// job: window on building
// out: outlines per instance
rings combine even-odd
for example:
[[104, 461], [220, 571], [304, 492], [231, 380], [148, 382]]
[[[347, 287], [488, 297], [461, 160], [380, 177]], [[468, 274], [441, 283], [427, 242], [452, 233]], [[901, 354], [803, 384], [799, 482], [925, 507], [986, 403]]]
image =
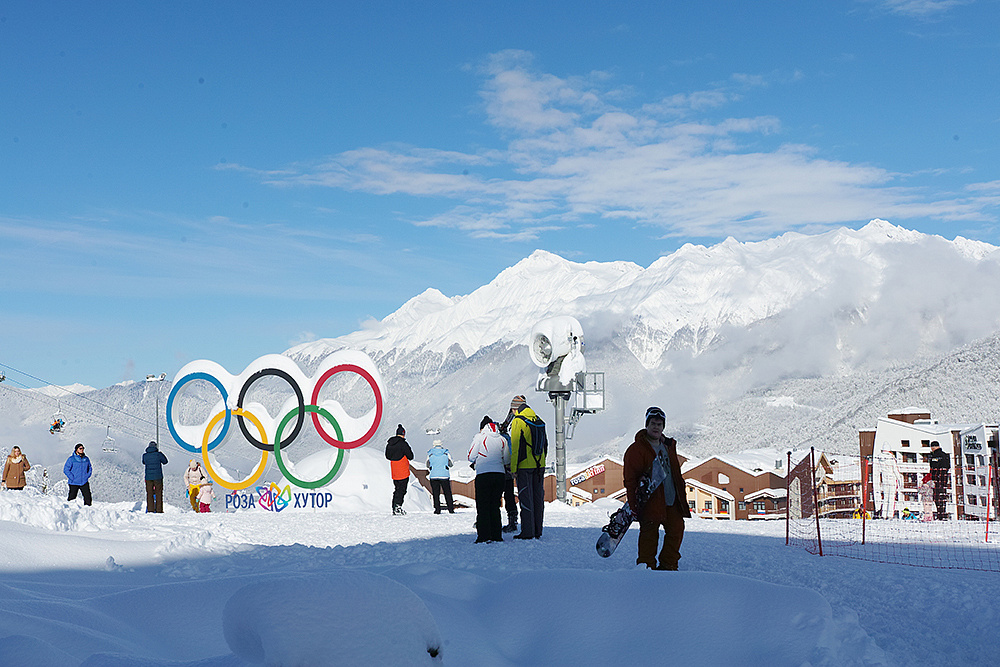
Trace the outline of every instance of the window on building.
[[696, 501], [692, 500], [688, 501], [690, 511], [691, 510], [696, 510]]
[[904, 492], [904, 500], [914, 502], [919, 499], [918, 493]]
[[969, 475], [966, 475], [966, 480], [969, 485], [976, 485], [976, 476], [971, 474], [967, 474]]
[[901, 440], [901, 447], [908, 447], [911, 445], [910, 444], [909, 440]]
[[756, 512], [760, 513], [764, 513], [766, 510], [764, 501], [755, 501], [753, 505]]
[[975, 462], [975, 456], [971, 454], [966, 454], [965, 456], [967, 465], [970, 467], [974, 467], [976, 465]]
[[743, 501], [739, 501], [738, 504], [738, 509], [741, 510], [746, 510], [746, 503]]
[[704, 507], [705, 511], [712, 511], [713, 503], [711, 500], [706, 500], [704, 503]]
[[981, 466], [985, 465], [984, 460], [984, 456], [982, 455], [978, 455], [978, 464]]
[[929, 454], [925, 453], [920, 454], [920, 459], [922, 463], [929, 463]]
[[981, 506], [982, 504], [985, 508], [988, 505], [986, 496], [980, 496]]
[[930, 446], [930, 440], [921, 440], [921, 446], [929, 448]]
[[907, 488], [916, 488], [918, 484], [917, 478], [919, 474], [915, 473], [903, 473], [904, 487]]
[[917, 463], [917, 454], [914, 452], [903, 452], [902, 455], [902, 463]]
[[977, 505], [978, 501], [977, 496], [973, 495], [968, 495], [967, 497], [969, 506], [970, 505]]
[[719, 505], [719, 513], [729, 513], [729, 501], [720, 498]]
[[980, 474], [979, 479], [979, 485], [982, 486], [986, 486], [986, 477]]

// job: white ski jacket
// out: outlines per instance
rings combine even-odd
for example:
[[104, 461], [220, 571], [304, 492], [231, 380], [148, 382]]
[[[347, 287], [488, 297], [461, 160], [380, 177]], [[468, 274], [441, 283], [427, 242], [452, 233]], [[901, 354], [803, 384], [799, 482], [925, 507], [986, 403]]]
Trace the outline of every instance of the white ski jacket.
[[469, 452], [468, 459], [475, 469], [477, 475], [487, 473], [505, 473], [505, 468], [510, 462], [510, 451], [506, 440], [499, 433], [496, 424], [490, 423], [485, 425], [479, 433], [473, 439]]

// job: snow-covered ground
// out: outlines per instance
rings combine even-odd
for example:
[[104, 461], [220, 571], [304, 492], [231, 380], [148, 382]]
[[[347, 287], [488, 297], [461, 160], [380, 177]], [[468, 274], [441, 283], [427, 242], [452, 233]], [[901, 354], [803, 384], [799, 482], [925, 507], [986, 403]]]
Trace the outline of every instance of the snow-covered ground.
[[24, 666], [177, 666], [421, 664], [478, 665], [666, 663], [713, 665], [869, 665], [994, 664], [1000, 645], [997, 635], [1000, 578], [994, 573], [919, 568], [815, 556], [784, 545], [784, 523], [688, 520], [680, 573], [649, 571], [635, 568], [636, 530], [631, 531], [611, 559], [601, 560], [593, 545], [614, 501], [578, 508], [549, 504], [543, 539], [474, 545], [473, 509], [435, 516], [416, 501], [406, 517], [394, 517], [387, 511], [254, 510], [197, 514], [171, 505], [162, 515], [145, 514], [138, 503], [96, 503], [90, 508], [30, 489], [0, 494], [0, 664]]

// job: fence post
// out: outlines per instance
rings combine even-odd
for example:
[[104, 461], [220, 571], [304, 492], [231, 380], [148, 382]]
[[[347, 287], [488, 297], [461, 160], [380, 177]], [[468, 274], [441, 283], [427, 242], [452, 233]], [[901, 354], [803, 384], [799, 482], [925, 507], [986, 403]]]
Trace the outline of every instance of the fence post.
[[786, 546], [789, 546], [790, 536], [790, 500], [791, 502], [790, 493], [791, 461], [791, 452], [787, 451], [786, 478]]
[[823, 556], [820, 526], [820, 511], [817, 492], [816, 489], [814, 447], [810, 447], [810, 485], [812, 489], [812, 494], [816, 519], [817, 535], [817, 539], [819, 555]]
[[[862, 534], [861, 544], [865, 545], [866, 531], [867, 507], [867, 494], [871, 487], [866, 487], [868, 479], [868, 475], [871, 464], [867, 457], [862, 457], [860, 463], [862, 477], [861, 486], [861, 493], [862, 497], [861, 502]], [[874, 501], [873, 508], [874, 510]]]

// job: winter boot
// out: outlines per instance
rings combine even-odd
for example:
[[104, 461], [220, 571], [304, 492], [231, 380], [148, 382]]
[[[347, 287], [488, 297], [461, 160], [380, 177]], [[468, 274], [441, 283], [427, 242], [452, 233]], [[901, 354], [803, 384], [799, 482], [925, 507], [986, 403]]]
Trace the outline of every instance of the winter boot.
[[502, 533], [509, 533], [513, 532], [517, 530], [517, 522], [515, 518], [510, 517], [507, 525], [502, 528]]

